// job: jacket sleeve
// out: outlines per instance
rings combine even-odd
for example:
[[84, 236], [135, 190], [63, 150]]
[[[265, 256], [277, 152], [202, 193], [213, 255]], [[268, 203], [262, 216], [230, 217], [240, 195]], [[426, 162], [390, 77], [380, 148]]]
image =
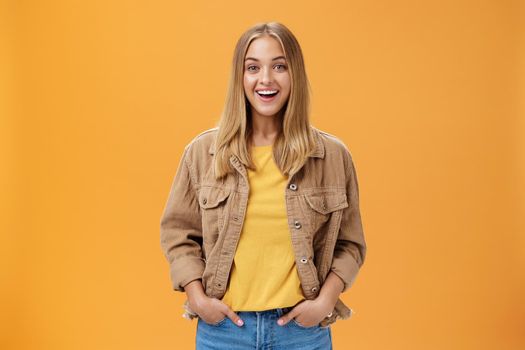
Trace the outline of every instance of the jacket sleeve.
[[353, 285], [359, 271], [365, 260], [366, 250], [366, 244], [362, 224], [359, 205], [359, 191], [356, 170], [349, 151], [346, 168], [346, 189], [349, 206], [343, 210], [342, 219], [334, 251], [331, 269], [335, 274], [339, 276], [344, 283], [344, 287], [342, 292], [344, 292]]
[[186, 146], [176, 172], [166, 204], [163, 211], [160, 223], [160, 241], [162, 252], [169, 263], [172, 286], [174, 290], [184, 292], [184, 286], [194, 280], [202, 278], [205, 262], [202, 256], [202, 230], [199, 204], [195, 189], [195, 182], [188, 159], [188, 152], [189, 146]]

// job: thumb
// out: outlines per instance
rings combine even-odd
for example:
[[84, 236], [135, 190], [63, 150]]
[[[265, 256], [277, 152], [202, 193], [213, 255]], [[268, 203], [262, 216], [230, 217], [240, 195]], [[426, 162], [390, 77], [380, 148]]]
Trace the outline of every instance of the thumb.
[[277, 323], [282, 326], [286, 324], [298, 314], [298, 313], [295, 307], [288, 312], [289, 313], [284, 314], [278, 319]]
[[226, 316], [232, 320], [237, 326], [242, 326], [244, 323], [242, 319], [230, 308], [228, 307], [226, 314]]

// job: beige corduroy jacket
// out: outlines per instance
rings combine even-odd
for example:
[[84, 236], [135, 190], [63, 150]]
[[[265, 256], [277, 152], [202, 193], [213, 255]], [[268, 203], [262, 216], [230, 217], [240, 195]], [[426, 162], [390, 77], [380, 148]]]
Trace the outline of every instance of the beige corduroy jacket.
[[[183, 293], [185, 284], [200, 278], [207, 296], [221, 299], [226, 291], [233, 259], [241, 231], [248, 203], [249, 185], [246, 168], [233, 154], [230, 161], [236, 172], [219, 181], [214, 179], [212, 163], [217, 127], [201, 132], [184, 148], [160, 222], [160, 238], [161, 248], [170, 266], [172, 288]], [[284, 192], [291, 240], [296, 260], [296, 266], [305, 299], [316, 299], [329, 272], [333, 271], [344, 283], [343, 293], [353, 284], [365, 258], [366, 248], [359, 206], [359, 196], [357, 176], [351, 155], [345, 144], [336, 137], [312, 126], [317, 145], [315, 151], [300, 170], [290, 175]], [[333, 311], [319, 324], [325, 327], [339, 319], [345, 319], [351, 316], [352, 311], [339, 298]], [[190, 319], [198, 316], [189, 308], [187, 298], [184, 305], [186, 312], [183, 316]]]

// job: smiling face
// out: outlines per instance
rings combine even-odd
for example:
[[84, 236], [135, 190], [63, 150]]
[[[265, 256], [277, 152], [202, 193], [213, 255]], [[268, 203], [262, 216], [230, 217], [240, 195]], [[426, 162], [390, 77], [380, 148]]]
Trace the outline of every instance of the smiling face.
[[252, 116], [276, 116], [282, 109], [289, 97], [291, 88], [291, 80], [286, 59], [280, 43], [276, 38], [266, 35], [253, 40], [250, 44], [245, 57], [244, 66], [244, 88], [245, 94], [250, 104]]

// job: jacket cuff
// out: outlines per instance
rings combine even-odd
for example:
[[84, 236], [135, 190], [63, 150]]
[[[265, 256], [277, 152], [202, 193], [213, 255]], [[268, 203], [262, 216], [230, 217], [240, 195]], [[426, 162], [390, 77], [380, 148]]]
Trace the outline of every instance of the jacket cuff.
[[192, 281], [197, 279], [201, 279], [205, 268], [205, 262], [203, 258], [192, 256], [188, 256], [181, 258], [176, 258], [170, 266], [170, 275], [172, 283], [173, 290], [177, 291], [184, 292], [184, 286]]
[[332, 262], [331, 269], [344, 283], [344, 287], [341, 293], [345, 292], [349, 288], [353, 285], [359, 271], [360, 267], [357, 262], [351, 255], [346, 255], [336, 258], [334, 257]]

